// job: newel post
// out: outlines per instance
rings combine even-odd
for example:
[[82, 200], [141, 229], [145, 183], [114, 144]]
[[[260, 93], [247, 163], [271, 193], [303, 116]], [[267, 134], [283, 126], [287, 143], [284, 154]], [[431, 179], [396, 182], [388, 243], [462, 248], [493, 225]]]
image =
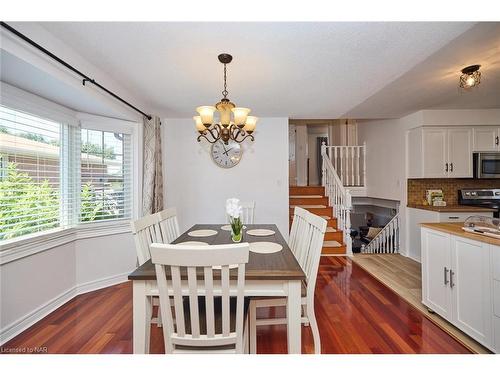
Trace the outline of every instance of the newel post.
[[323, 140], [321, 147], [322, 165], [322, 186], [326, 186], [326, 167], [325, 163], [326, 151], [326, 144]]

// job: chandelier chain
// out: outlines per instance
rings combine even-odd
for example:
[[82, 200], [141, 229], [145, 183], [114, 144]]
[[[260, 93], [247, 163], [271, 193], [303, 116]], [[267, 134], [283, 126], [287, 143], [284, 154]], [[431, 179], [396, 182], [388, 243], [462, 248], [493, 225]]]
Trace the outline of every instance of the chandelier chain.
[[224, 66], [224, 90], [222, 92], [224, 99], [227, 99], [228, 92], [227, 89], [227, 68], [225, 63]]

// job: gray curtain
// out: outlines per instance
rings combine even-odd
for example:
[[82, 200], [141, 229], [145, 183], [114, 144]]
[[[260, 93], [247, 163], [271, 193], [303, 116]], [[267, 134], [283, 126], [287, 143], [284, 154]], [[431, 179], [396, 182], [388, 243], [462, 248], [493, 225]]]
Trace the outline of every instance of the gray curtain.
[[161, 123], [160, 118], [153, 115], [151, 121], [144, 117], [143, 122], [143, 141], [144, 158], [143, 165], [143, 199], [142, 210], [143, 215], [154, 213], [163, 210], [163, 182], [162, 163], [161, 140]]

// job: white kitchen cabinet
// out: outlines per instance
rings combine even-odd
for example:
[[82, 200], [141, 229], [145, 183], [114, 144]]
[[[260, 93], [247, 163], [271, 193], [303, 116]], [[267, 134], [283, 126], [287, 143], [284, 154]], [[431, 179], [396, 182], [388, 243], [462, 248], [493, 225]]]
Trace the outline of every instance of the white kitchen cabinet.
[[411, 129], [408, 133], [408, 172], [409, 178], [460, 178], [473, 176], [472, 165], [472, 129], [469, 127], [451, 127], [447, 128], [433, 127], [419, 127], [421, 128]]
[[422, 303], [486, 347], [496, 352], [500, 352], [500, 322], [494, 308], [496, 300], [500, 297], [494, 289], [494, 269], [500, 265], [495, 263], [500, 247], [491, 245], [486, 242], [478, 241], [438, 230], [423, 227], [421, 233], [422, 255]]
[[441, 232], [428, 230], [423, 230], [421, 238], [422, 244], [422, 297], [425, 302], [425, 305], [443, 317], [449, 320], [452, 318], [451, 313], [451, 296], [448, 285], [449, 281], [449, 266], [451, 261], [450, 242], [450, 235]]
[[447, 151], [447, 131], [442, 129], [425, 129], [422, 133], [422, 139], [423, 165], [423, 177], [432, 178], [438, 178], [447, 177], [449, 167], [447, 167], [448, 163]]
[[447, 137], [448, 155], [447, 159], [448, 165], [448, 177], [458, 178], [469, 177], [473, 177], [472, 164], [472, 130], [469, 128], [458, 128], [454, 129], [447, 130]]
[[[423, 223], [458, 222], [464, 222], [469, 217], [475, 215], [479, 215], [493, 217], [493, 212], [491, 211], [464, 212], [448, 211], [449, 212], [443, 211], [440, 212], [422, 208], [408, 208], [408, 240], [409, 256], [415, 260], [420, 261], [421, 255], [421, 235], [420, 224]], [[443, 209], [446, 210], [445, 206]]]
[[473, 151], [500, 151], [499, 141], [500, 131], [500, 127], [490, 126], [483, 126], [479, 127], [473, 127]]
[[457, 327], [479, 342], [492, 343], [492, 330], [491, 277], [490, 268], [490, 248], [489, 244], [455, 236], [451, 236], [451, 265], [449, 273], [449, 284], [452, 297], [452, 306], [453, 315], [452, 320]]

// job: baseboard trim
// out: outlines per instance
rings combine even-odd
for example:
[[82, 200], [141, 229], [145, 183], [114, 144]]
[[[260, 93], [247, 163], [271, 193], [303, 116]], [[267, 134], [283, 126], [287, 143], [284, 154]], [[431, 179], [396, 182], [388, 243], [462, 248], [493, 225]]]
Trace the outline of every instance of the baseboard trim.
[[0, 345], [3, 345], [63, 305], [79, 295], [121, 283], [127, 281], [127, 277], [130, 272], [129, 272], [107, 277], [92, 281], [79, 284], [76, 286], [71, 288], [55, 297], [19, 319], [0, 330]]

